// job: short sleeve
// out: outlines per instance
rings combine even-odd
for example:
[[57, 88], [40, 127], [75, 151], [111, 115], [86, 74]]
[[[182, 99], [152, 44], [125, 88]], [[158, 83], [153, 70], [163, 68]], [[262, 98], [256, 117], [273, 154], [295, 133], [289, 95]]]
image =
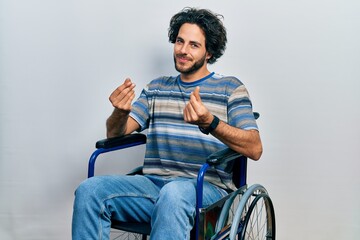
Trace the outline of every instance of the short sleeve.
[[244, 85], [241, 85], [235, 89], [232, 93], [228, 100], [228, 114], [229, 124], [236, 127], [246, 130], [254, 129], [259, 130], [257, 125], [253, 114], [252, 105], [247, 89]]
[[142, 131], [148, 128], [149, 126], [149, 115], [148, 100], [146, 92], [146, 88], [144, 89], [143, 89], [138, 99], [133, 103], [132, 108], [130, 113], [130, 117], [132, 117], [140, 126], [140, 131]]

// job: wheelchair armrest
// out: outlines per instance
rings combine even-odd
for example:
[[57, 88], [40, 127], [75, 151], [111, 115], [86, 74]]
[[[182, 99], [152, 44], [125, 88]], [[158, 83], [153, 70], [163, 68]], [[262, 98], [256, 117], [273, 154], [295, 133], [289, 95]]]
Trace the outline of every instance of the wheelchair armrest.
[[109, 152], [127, 148], [143, 144], [145, 144], [147, 139], [146, 135], [139, 133], [134, 133], [136, 134], [131, 134], [119, 137], [110, 138], [101, 140], [96, 143], [96, 148], [97, 148], [92, 154], [89, 160], [88, 165], [88, 178], [94, 176], [95, 166], [95, 162], [98, 156], [101, 154]]
[[137, 167], [126, 174], [127, 175], [135, 175], [140, 174], [138, 175], [143, 175], [143, 166], [139, 166]]
[[[242, 156], [242, 155], [229, 148], [224, 149], [216, 152], [208, 156], [205, 164], [203, 164], [198, 173], [197, 180], [197, 190], [196, 192], [197, 196], [196, 207], [197, 211], [202, 208], [203, 196], [203, 185], [205, 174], [208, 168], [215, 165], [219, 165], [219, 164], [228, 162], [236, 159]], [[200, 221], [199, 214], [199, 212], [197, 212], [196, 217], [196, 225], [198, 226]], [[196, 231], [197, 237], [199, 233], [199, 232], [197, 227]]]
[[96, 147], [97, 149], [101, 148], [106, 149], [123, 146], [136, 143], [146, 143], [146, 135], [139, 133], [134, 133], [136, 134], [131, 134], [118, 137], [109, 138], [100, 140], [96, 142]]
[[210, 165], [217, 165], [231, 161], [238, 158], [242, 156], [242, 155], [229, 148], [225, 148], [225, 149], [218, 151], [212, 154], [207, 157], [207, 163]]

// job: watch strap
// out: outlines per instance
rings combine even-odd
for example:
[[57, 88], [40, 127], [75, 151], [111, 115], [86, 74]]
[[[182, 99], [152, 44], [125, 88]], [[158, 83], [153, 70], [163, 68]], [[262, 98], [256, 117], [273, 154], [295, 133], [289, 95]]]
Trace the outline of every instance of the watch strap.
[[203, 133], [207, 135], [214, 130], [215, 130], [218, 125], [220, 121], [218, 117], [214, 115], [214, 117], [211, 123], [208, 128], [203, 128], [199, 126], [199, 130]]

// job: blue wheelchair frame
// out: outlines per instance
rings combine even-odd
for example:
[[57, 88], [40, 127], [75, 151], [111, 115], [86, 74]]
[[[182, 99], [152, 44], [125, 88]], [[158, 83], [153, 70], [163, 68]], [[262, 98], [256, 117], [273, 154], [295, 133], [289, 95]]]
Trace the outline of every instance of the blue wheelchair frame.
[[[247, 225], [257, 204], [261, 201], [264, 207], [265, 205], [266, 223], [270, 233], [266, 233], [266, 239], [275, 239], [275, 216], [272, 202], [265, 188], [258, 184], [247, 187], [247, 158], [229, 148], [226, 148], [210, 155], [200, 169], [197, 176], [195, 232], [191, 232], [195, 234], [195, 240], [216, 239], [223, 239], [226, 235], [233, 239], [237, 238], [244, 239], [246, 234]], [[203, 208], [202, 204], [203, 196], [203, 184], [206, 172], [209, 168], [230, 161], [234, 161], [233, 170], [233, 181], [237, 189], [210, 206]], [[90, 157], [88, 165], [88, 178], [94, 176], [95, 166], [95, 162], [99, 155], [105, 153], [136, 146], [141, 145], [146, 143], [146, 135], [139, 133], [124, 136], [100, 140], [96, 144], [96, 149]], [[151, 228], [150, 223], [142, 223], [122, 222], [112, 221], [112, 227], [123, 231], [142, 234], [144, 240], [150, 234]], [[231, 225], [225, 225], [229, 215], [229, 211], [234, 201], [237, 196], [241, 196], [238, 206]], [[211, 222], [211, 215], [215, 213], [217, 223]], [[142, 173], [141, 168], [134, 170], [131, 174]], [[258, 113], [254, 112], [255, 120], [259, 117]], [[244, 213], [246, 214], [245, 221], [243, 217]], [[216, 230], [210, 229], [209, 226], [213, 227]]]
[[[246, 177], [247, 159], [239, 154], [228, 148], [227, 148], [209, 156], [206, 163], [202, 165], [198, 173], [197, 182], [196, 223], [195, 228], [196, 240], [198, 236], [202, 236], [205, 234], [203, 228], [199, 227], [201, 225], [205, 226], [206, 222], [204, 217], [201, 217], [201, 213], [203, 196], [203, 184], [206, 172], [211, 167], [226, 162], [235, 160], [240, 158], [239, 165], [236, 173], [239, 178], [236, 186], [239, 187], [246, 185]], [[146, 143], [146, 135], [139, 133], [129, 135], [101, 140], [96, 143], [96, 150], [92, 154], [89, 160], [88, 167], [88, 178], [93, 177], [95, 170], [95, 164], [98, 156], [104, 153], [115, 151], [136, 146], [141, 145]], [[149, 224], [135, 223], [122, 223], [115, 228], [121, 228], [121, 230], [139, 233], [148, 235], [151, 228], [149, 228]]]

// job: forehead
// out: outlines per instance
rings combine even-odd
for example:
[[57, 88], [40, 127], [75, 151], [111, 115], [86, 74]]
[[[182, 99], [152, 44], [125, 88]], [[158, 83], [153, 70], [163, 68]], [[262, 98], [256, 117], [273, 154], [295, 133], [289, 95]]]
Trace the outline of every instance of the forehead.
[[180, 37], [185, 40], [191, 41], [195, 41], [201, 43], [205, 43], [205, 35], [202, 29], [197, 25], [196, 24], [184, 23], [180, 28], [178, 33], [178, 37]]

